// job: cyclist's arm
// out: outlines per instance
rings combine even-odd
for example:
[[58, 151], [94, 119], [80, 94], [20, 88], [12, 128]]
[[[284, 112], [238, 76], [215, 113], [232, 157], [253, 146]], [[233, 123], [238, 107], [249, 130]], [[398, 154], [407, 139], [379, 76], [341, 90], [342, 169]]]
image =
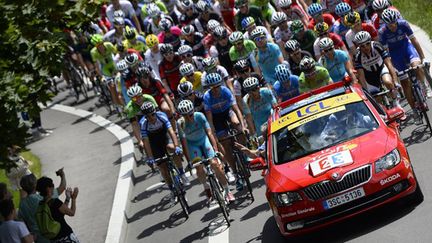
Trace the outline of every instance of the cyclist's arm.
[[411, 36], [410, 39], [411, 43], [413, 44], [419, 55], [421, 60], [423, 61], [425, 58], [425, 56], [421, 47], [416, 37], [415, 36]]
[[140, 127], [137, 120], [135, 119], [137, 118], [133, 118], [131, 121], [131, 125], [133, 130], [133, 133], [138, 142], [140, 146], [142, 146], [142, 142], [140, 130]]
[[362, 69], [357, 69], [357, 73], [359, 78], [359, 81], [361, 85], [364, 89], [367, 89], [367, 82], [365, 78], [364, 70]]
[[173, 128], [171, 127], [168, 128], [168, 133], [171, 138], [173, 142], [175, 147], [179, 147], [178, 140]]
[[205, 114], [208, 121], [210, 125], [212, 131], [216, 131], [215, 130], [213, 123], [213, 117], [211, 111], [205, 111]]
[[237, 116], [239, 120], [240, 124], [242, 127], [242, 129], [245, 129], [246, 127], [244, 123], [243, 115], [242, 114], [237, 104], [233, 104], [232, 107], [233, 110]]
[[249, 114], [245, 115], [245, 119], [248, 127], [250, 131], [250, 134], [255, 134], [256, 132], [256, 131], [253, 120], [252, 116], [249, 112]]
[[390, 57], [386, 57], [388, 58], [384, 58], [384, 63], [387, 67], [389, 71], [392, 78], [393, 83], [395, 83], [398, 79], [397, 73], [393, 65]]
[[76, 52], [77, 58], [77, 60], [79, 64], [83, 69], [87, 74], [88, 72], [88, 70], [83, 58], [81, 54], [82, 53]]
[[345, 67], [345, 68], [347, 72], [351, 78], [353, 83], [358, 83], [358, 81], [356, 75], [355, 76], [353, 66], [350, 60], [348, 59], [349, 60], [344, 63]]
[[153, 155], [150, 144], [149, 139], [148, 137], [145, 137], [141, 140], [143, 140], [144, 148], [145, 152], [147, 156], [147, 158], [153, 158]]
[[210, 141], [215, 152], [218, 152], [217, 140], [215, 138], [212, 132], [211, 128], [206, 128], [205, 130], [208, 137]]
[[180, 140], [182, 147], [183, 153], [186, 158], [187, 161], [190, 161], [191, 157], [190, 157], [187, 145], [187, 142], [185, 138], [183, 136]]
[[172, 101], [167, 93], [164, 93], [163, 96], [163, 98], [168, 105], [173, 114], [174, 114], [176, 110], [174, 105]]

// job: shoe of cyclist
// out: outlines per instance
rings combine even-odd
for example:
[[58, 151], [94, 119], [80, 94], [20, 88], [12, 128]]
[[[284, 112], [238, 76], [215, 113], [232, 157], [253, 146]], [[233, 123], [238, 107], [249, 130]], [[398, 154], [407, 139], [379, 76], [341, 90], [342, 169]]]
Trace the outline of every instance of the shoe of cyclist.
[[242, 191], [244, 189], [244, 185], [243, 180], [242, 178], [238, 178], [236, 181], [236, 190], [238, 191]]
[[413, 116], [415, 124], [415, 125], [419, 125], [423, 124], [422, 117], [420, 113], [417, 109], [414, 109], [413, 112]]
[[206, 188], [205, 191], [204, 190], [206, 196], [209, 203], [212, 201], [213, 201], [213, 196], [210, 188]]
[[177, 203], [177, 197], [175, 193], [173, 193], [175, 192], [171, 190], [170, 193], [170, 202], [173, 203]]
[[189, 180], [186, 176], [186, 174], [183, 174], [179, 177], [181, 177], [181, 180], [184, 186], [190, 186], [190, 184], [191, 184]]
[[229, 184], [233, 184], [235, 181], [236, 180], [235, 177], [231, 171], [227, 171], [229, 172], [226, 172], [226, 176]]
[[229, 202], [234, 202], [235, 201], [235, 197], [231, 192], [227, 192], [229, 193], [226, 193], [226, 200]]

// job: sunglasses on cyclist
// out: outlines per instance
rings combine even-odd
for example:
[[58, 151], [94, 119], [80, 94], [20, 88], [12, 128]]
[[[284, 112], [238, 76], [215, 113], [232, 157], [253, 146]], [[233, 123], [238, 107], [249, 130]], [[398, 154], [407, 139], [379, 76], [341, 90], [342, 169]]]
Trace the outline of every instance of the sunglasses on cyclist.
[[194, 73], [189, 73], [191, 74], [186, 75], [186, 77], [193, 77], [194, 75]]
[[330, 48], [322, 51], [325, 53], [328, 53], [334, 50], [334, 48]]
[[302, 52], [299, 50], [297, 51], [295, 51], [288, 54], [292, 55], [298, 55]]
[[146, 117], [153, 117], [157, 114], [154, 112], [153, 113], [147, 114]]
[[174, 52], [166, 52], [168, 53], [164, 53], [163, 56], [169, 56], [174, 54]]
[[216, 89], [222, 86], [221, 85], [220, 83], [219, 85], [215, 85], [210, 87], [210, 89]]
[[184, 58], [189, 58], [193, 56], [193, 54], [192, 53], [188, 53], [181, 56]]
[[134, 102], [135, 102], [140, 99], [140, 96], [138, 95], [131, 98]]
[[364, 43], [359, 45], [360, 48], [363, 48], [371, 45], [369, 44], [372, 42], [366, 42]]
[[254, 92], [259, 90], [260, 89], [257, 85], [257, 87], [255, 87], [251, 89], [250, 88], [248, 92]]
[[268, 40], [267, 39], [266, 37], [258, 37], [254, 38], [254, 41], [259, 42], [264, 40]]

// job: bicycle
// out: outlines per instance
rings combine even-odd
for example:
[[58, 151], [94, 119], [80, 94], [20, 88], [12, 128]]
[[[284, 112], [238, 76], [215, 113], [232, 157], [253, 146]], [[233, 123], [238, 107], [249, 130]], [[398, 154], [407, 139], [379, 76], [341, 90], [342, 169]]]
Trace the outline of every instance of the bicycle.
[[424, 68], [425, 64], [421, 64], [415, 67], [411, 67], [405, 70], [398, 72], [398, 76], [405, 75], [403, 74], [408, 74], [410, 80], [412, 85], [411, 86], [413, 94], [415, 105], [415, 109], [416, 109], [420, 112], [419, 116], [420, 115], [422, 119], [422, 125], [423, 123], [423, 117], [426, 122], [426, 124], [428, 127], [432, 135], [432, 127], [427, 112], [429, 109], [427, 102], [426, 91], [425, 87], [421, 83], [417, 78], [415, 70], [419, 68]]
[[110, 83], [115, 81], [111, 78], [107, 78], [105, 81], [105, 82], [99, 78], [96, 78], [95, 83], [95, 93], [97, 89], [101, 93], [98, 101], [106, 107], [110, 115], [113, 111], [111, 104], [112, 104], [110, 91], [109, 90], [107, 86]]
[[69, 72], [71, 81], [72, 81], [72, 87], [75, 93], [75, 97], [78, 102], [79, 98], [80, 92], [84, 97], [86, 101], [88, 98], [87, 88], [85, 84], [83, 76], [80, 70], [70, 61], [66, 61], [66, 67]]
[[[233, 148], [233, 152], [235, 159], [235, 163], [237, 174], [239, 178], [237, 179], [240, 179], [246, 182], [247, 188], [252, 201], [254, 201], [253, 189], [250, 182], [250, 178], [251, 174], [249, 169], [246, 165], [247, 163], [245, 158], [244, 157], [243, 153], [234, 146], [234, 143], [238, 142], [237, 136], [244, 134], [243, 132], [238, 132], [237, 130], [233, 129], [229, 129], [228, 132], [228, 136], [224, 137], [225, 138], [220, 139], [220, 142], [227, 141], [225, 140], [229, 140], [232, 142], [231, 147]], [[250, 136], [245, 136], [249, 139]]]
[[382, 83], [379, 88], [380, 89], [376, 91], [378, 92], [371, 92], [372, 97], [380, 104], [384, 106], [386, 109], [390, 109], [393, 108], [392, 102], [390, 102], [394, 100], [392, 99], [391, 101], [389, 97], [390, 90], [388, 90]]
[[207, 179], [209, 183], [213, 198], [217, 201], [220, 208], [222, 212], [228, 227], [230, 227], [230, 222], [229, 209], [223, 193], [224, 190], [218, 181], [214, 172], [210, 164], [212, 160], [216, 158], [218, 159], [220, 155], [217, 153], [214, 157], [205, 159], [202, 159], [196, 162], [193, 162], [193, 168], [195, 168], [200, 165], [204, 165], [207, 177]]
[[180, 202], [183, 212], [187, 220], [189, 217], [189, 212], [190, 208], [188, 204], [187, 200], [185, 196], [186, 192], [180, 178], [180, 174], [178, 170], [175, 165], [174, 165], [170, 156], [165, 155], [164, 157], [155, 159], [155, 164], [159, 165], [163, 163], [167, 163], [167, 167], [169, 175], [171, 179], [175, 195], [177, 197], [177, 201]]
[[430, 89], [432, 86], [432, 77], [430, 73], [430, 71], [431, 63], [429, 61], [425, 61], [423, 62], [424, 66], [425, 67], [423, 67], [426, 79], [428, 81], [428, 85]]

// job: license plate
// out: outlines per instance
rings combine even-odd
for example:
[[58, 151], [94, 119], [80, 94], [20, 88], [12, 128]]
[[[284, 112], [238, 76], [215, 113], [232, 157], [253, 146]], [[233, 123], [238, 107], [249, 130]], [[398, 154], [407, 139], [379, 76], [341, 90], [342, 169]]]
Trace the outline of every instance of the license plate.
[[330, 209], [347, 203], [358, 199], [365, 196], [365, 193], [363, 188], [362, 187], [354, 190], [352, 190], [338, 196], [331, 198], [323, 202], [323, 205], [325, 209]]

